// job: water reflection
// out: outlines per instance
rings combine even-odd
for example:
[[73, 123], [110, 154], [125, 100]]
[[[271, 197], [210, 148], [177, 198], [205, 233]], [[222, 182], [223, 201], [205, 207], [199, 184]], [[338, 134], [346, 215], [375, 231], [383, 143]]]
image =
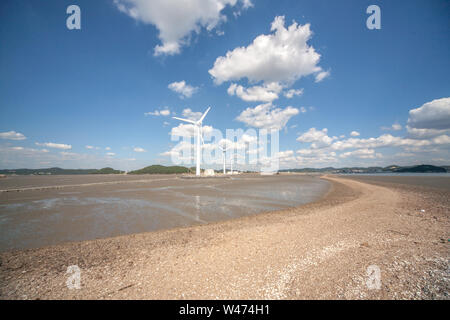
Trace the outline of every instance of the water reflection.
[[272, 179], [268, 184], [266, 180], [234, 178], [220, 181], [213, 180], [206, 183], [195, 181], [188, 184], [151, 187], [147, 186], [131, 188], [119, 185], [114, 189], [97, 196], [81, 188], [77, 191], [55, 192], [52, 197], [42, 199], [17, 201], [13, 203], [0, 204], [0, 250], [19, 249], [36, 247], [64, 242], [85, 240], [192, 225], [227, 219], [300, 205], [312, 201], [327, 190], [329, 183], [315, 178], [293, 179]]

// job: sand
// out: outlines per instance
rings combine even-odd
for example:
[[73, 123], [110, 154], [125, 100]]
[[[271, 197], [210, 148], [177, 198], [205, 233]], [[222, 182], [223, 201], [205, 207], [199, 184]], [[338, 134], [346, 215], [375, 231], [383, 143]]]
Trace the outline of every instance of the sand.
[[[319, 201], [296, 208], [250, 216], [218, 223], [67, 244], [22, 251], [0, 253], [0, 298], [5, 299], [449, 299], [449, 215], [450, 199], [448, 190], [398, 184], [370, 182], [335, 176], [326, 176], [333, 186], [328, 194]], [[69, 276], [66, 272], [69, 265], [77, 265], [81, 271], [81, 289], [70, 289], [65, 285]], [[380, 290], [367, 287], [369, 266], [376, 266], [381, 272]]]

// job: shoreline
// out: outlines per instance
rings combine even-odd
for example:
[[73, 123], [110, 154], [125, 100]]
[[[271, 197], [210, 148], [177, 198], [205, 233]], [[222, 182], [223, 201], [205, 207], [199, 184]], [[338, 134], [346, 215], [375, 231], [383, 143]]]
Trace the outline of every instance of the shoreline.
[[[433, 259], [437, 271], [448, 265], [448, 243], [439, 244], [439, 239], [448, 235], [448, 191], [441, 200], [439, 213], [415, 211], [409, 215], [410, 207], [428, 199], [414, 200], [414, 187], [409, 188], [378, 186], [335, 176], [324, 176], [332, 185], [322, 199], [294, 208], [269, 212], [201, 225], [64, 244], [42, 248], [0, 253], [1, 262], [0, 271], [0, 299], [171, 299], [323, 299], [428, 298], [434, 296], [446, 299], [441, 290], [448, 293], [448, 282], [440, 283], [440, 277], [426, 280], [424, 285], [432, 285], [426, 290], [405, 290], [403, 280], [411, 278], [412, 272], [407, 272], [397, 279], [392, 273], [398, 254], [391, 253], [400, 243], [404, 261], [409, 261], [419, 253], [426, 258], [414, 263], [421, 269], [429, 268], [426, 259]], [[364, 277], [369, 260], [377, 261], [386, 277], [381, 290], [364, 290]], [[66, 270], [69, 265], [78, 265], [81, 270], [81, 290], [69, 290], [66, 286]], [[410, 237], [423, 239], [410, 250]], [[437, 238], [438, 243], [430, 242], [430, 238]], [[417, 230], [426, 227], [426, 232]]]

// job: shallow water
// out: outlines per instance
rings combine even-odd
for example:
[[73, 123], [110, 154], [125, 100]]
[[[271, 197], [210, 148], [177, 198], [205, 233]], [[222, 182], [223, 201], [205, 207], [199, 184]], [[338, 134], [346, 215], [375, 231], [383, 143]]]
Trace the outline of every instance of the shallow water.
[[[241, 176], [224, 179], [183, 179], [172, 177], [142, 180], [144, 176], [139, 176], [140, 181], [112, 184], [99, 185], [91, 186], [68, 186], [61, 189], [29, 190], [18, 192], [8, 192], [0, 193], [0, 250], [32, 248], [72, 241], [78, 241], [172, 228], [212, 222], [296, 206], [316, 200], [328, 190], [329, 183], [316, 177], [295, 175], [266, 177], [256, 176]], [[9, 180], [8, 185], [31, 185], [21, 176], [19, 183]], [[70, 177], [61, 180], [64, 185], [71, 185]], [[42, 186], [53, 185], [55, 180], [51, 183], [43, 179]], [[38, 179], [33, 177], [32, 185], [40, 186]], [[75, 178], [79, 184], [80, 177]]]

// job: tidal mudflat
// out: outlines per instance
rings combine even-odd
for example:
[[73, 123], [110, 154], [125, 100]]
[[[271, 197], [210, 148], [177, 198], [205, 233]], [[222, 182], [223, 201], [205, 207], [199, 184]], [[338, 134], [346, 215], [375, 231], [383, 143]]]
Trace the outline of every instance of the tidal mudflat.
[[[395, 183], [365, 182], [339, 176], [323, 177], [333, 185], [325, 196], [316, 201], [297, 207], [225, 220], [215, 223], [193, 225], [188, 227], [126, 235], [110, 238], [67, 243], [28, 250], [0, 252], [0, 299], [448, 299], [450, 288], [448, 278], [449, 244], [448, 240], [450, 199], [448, 190]], [[80, 290], [72, 290], [66, 286], [68, 266], [77, 265], [81, 270]], [[381, 276], [376, 288], [368, 285], [370, 268], [379, 268]], [[279, 178], [285, 183], [292, 178], [278, 177], [266, 177], [274, 183]], [[191, 192], [198, 183], [193, 179]], [[301, 181], [309, 178], [292, 177]]]
[[124, 175], [84, 175], [80, 176], [17, 176], [0, 179], [0, 251], [41, 247], [71, 241], [80, 241], [208, 223], [297, 206], [316, 200], [326, 193], [329, 187], [329, 183], [314, 176], [296, 175], [263, 176], [257, 175], [239, 175], [227, 177], [188, 179], [180, 176], [160, 175], [151, 176], [147, 175], [128, 176]]

